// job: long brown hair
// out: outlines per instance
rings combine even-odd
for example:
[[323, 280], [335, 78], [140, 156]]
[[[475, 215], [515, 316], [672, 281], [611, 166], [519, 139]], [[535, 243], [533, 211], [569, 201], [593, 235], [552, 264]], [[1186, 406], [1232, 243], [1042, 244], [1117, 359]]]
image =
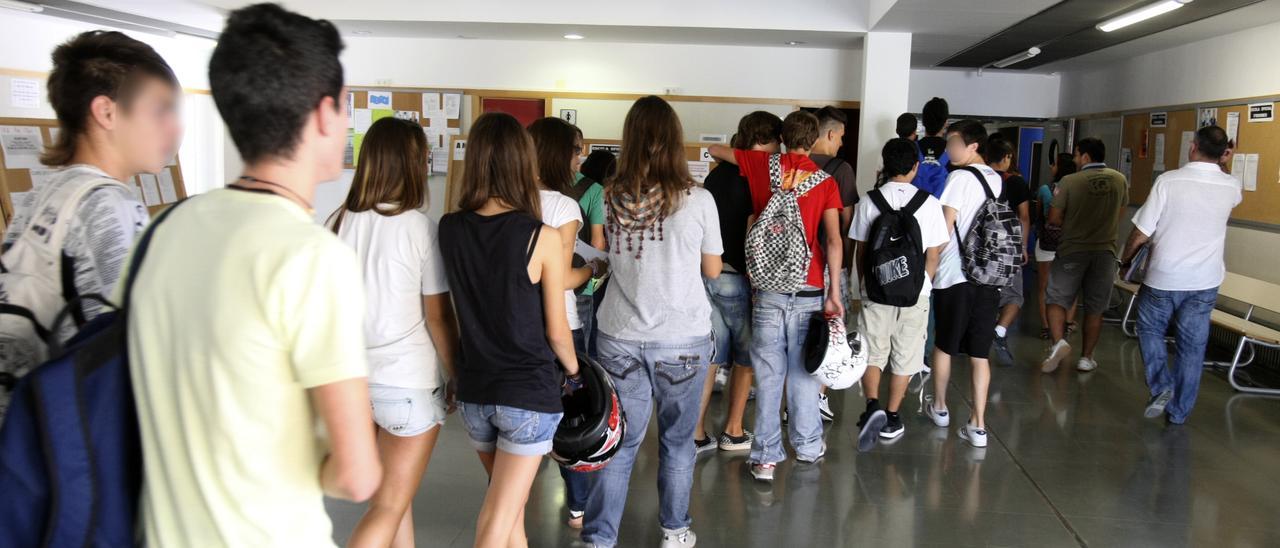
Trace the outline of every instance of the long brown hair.
[[580, 153], [580, 132], [576, 127], [564, 120], [556, 117], [545, 117], [533, 123], [527, 128], [536, 148], [539, 179], [541, 184], [548, 189], [569, 195], [575, 181], [572, 159]]
[[630, 109], [624, 121], [622, 147], [616, 174], [605, 183], [609, 192], [626, 194], [637, 198], [646, 195], [655, 187], [659, 187], [664, 197], [662, 216], [667, 216], [679, 210], [683, 196], [695, 185], [690, 175], [683, 145], [684, 132], [678, 117], [673, 108], [663, 99], [653, 95], [639, 98]]
[[[393, 216], [422, 207], [427, 204], [427, 167], [428, 147], [424, 132], [418, 124], [408, 120], [387, 117], [380, 119], [371, 125], [363, 140], [351, 187], [342, 207], [338, 208], [330, 217], [333, 232], [337, 234], [346, 212], [361, 212], [371, 210], [385, 216]], [[393, 208], [379, 208], [378, 204], [393, 204]]]
[[472, 126], [468, 140], [458, 205], [460, 209], [472, 211], [479, 209], [492, 197], [515, 210], [524, 212], [536, 219], [541, 219], [540, 197], [537, 182], [537, 165], [533, 142], [529, 134], [512, 115], [504, 113], [487, 113], [480, 116]]

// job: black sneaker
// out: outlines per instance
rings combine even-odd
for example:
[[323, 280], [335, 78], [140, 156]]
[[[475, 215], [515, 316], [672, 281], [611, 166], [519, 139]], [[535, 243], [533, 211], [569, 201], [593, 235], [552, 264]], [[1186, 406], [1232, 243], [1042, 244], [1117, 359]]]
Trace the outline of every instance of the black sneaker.
[[702, 440], [695, 439], [696, 454], [701, 454], [708, 451], [714, 451], [717, 447], [717, 442], [708, 436], [705, 436]]
[[1014, 358], [1011, 352], [1007, 335], [1005, 336], [996, 336], [994, 340], [993, 345], [1003, 362], [1008, 365], [1012, 365], [1014, 362]]
[[894, 414], [887, 417], [887, 421], [879, 433], [880, 438], [887, 440], [895, 439], [903, 435], [905, 431], [900, 415]]
[[860, 415], [858, 420], [856, 426], [860, 428], [864, 426], [867, 422], [867, 421], [875, 411], [879, 410], [878, 404], [873, 404], [868, 406], [864, 412]]
[[861, 428], [858, 437], [858, 452], [866, 452], [873, 448], [877, 440], [878, 433], [884, 428], [887, 420], [887, 415], [883, 410], [875, 409], [868, 416], [866, 420], [866, 424]]

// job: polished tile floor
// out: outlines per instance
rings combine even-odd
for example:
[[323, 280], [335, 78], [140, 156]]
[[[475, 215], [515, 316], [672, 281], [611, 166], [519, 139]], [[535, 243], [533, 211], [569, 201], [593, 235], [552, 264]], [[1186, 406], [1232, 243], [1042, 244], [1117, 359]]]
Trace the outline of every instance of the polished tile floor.
[[[1017, 363], [994, 368], [988, 416], [990, 447], [976, 450], [956, 437], [956, 426], [967, 417], [968, 368], [956, 367], [949, 398], [954, 419], [951, 429], [936, 428], [919, 414], [918, 381], [904, 409], [906, 436], [861, 455], [854, 450], [855, 420], [864, 403], [858, 388], [832, 395], [838, 420], [828, 425], [829, 456], [819, 465], [782, 463], [771, 488], [751, 480], [743, 453], [701, 456], [690, 507], [701, 547], [963, 546], [1054, 547], [1249, 547], [1280, 546], [1280, 400], [1237, 395], [1219, 373], [1206, 372], [1198, 405], [1187, 426], [1171, 426], [1141, 417], [1147, 397], [1137, 342], [1108, 325], [1096, 355], [1100, 369], [1084, 375], [1067, 366], [1050, 376], [1037, 372], [1043, 347], [1034, 308], [1029, 309], [1012, 337]], [[418, 547], [470, 546], [487, 479], [455, 416], [447, 424], [413, 507]], [[657, 547], [656, 430], [652, 426], [635, 468], [621, 531], [620, 547]], [[527, 511], [531, 547], [571, 546], [578, 534], [564, 526], [563, 494], [559, 474], [548, 460], [537, 478]], [[362, 512], [361, 506], [329, 501], [337, 542], [344, 542]], [[724, 405], [717, 394], [709, 427], [720, 424]]]

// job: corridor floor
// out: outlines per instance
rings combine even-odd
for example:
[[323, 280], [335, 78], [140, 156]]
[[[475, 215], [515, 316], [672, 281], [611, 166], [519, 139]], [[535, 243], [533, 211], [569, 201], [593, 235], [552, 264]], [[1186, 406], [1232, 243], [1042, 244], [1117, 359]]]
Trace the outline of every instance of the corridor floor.
[[[1219, 373], [1205, 373], [1199, 402], [1187, 425], [1173, 426], [1141, 416], [1147, 397], [1138, 345], [1112, 324], [1105, 327], [1096, 357], [1101, 367], [1090, 374], [1074, 370], [1075, 354], [1053, 375], [1038, 372], [1043, 349], [1034, 308], [1029, 308], [1012, 336], [1017, 364], [994, 367], [988, 415], [990, 446], [979, 450], [958, 439], [954, 430], [967, 418], [968, 368], [962, 360], [954, 370], [949, 397], [954, 422], [949, 429], [937, 428], [919, 413], [918, 381], [904, 406], [905, 436], [861, 455], [854, 449], [855, 422], [864, 402], [859, 387], [831, 396], [837, 419], [827, 425], [828, 456], [818, 465], [781, 463], [773, 486], [754, 482], [747, 472], [746, 453], [701, 455], [690, 506], [700, 547], [982, 546], [1036, 547], [1259, 547], [1280, 545], [1280, 400], [1238, 395]], [[418, 547], [472, 546], [475, 521], [487, 480], [456, 414], [446, 425], [413, 507]], [[651, 427], [634, 470], [618, 546], [652, 548], [659, 544], [656, 427]], [[538, 475], [526, 512], [530, 547], [570, 547], [578, 534], [566, 527], [562, 483], [549, 458]], [[338, 543], [343, 543], [364, 510], [360, 505], [327, 501]], [[725, 405], [717, 393], [707, 425], [716, 436]], [[1078, 353], [1078, 333], [1070, 340]]]

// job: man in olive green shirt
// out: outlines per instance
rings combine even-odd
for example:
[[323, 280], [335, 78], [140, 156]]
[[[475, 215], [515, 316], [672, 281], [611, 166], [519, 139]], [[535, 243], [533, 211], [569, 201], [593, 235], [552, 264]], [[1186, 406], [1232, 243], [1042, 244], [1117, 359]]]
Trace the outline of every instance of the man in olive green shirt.
[[1077, 364], [1078, 371], [1087, 372], [1096, 369], [1098, 363], [1092, 358], [1100, 333], [1103, 313], [1107, 306], [1118, 266], [1118, 225], [1128, 203], [1127, 182], [1123, 174], [1104, 165], [1105, 145], [1097, 138], [1086, 138], [1077, 143], [1074, 150], [1075, 160], [1082, 170], [1062, 179], [1049, 215], [1048, 224], [1062, 226], [1062, 234], [1046, 292], [1047, 314], [1053, 347], [1042, 365], [1042, 372], [1053, 372], [1070, 352], [1070, 346], [1064, 339], [1066, 311], [1079, 297], [1085, 311], [1082, 354]]

